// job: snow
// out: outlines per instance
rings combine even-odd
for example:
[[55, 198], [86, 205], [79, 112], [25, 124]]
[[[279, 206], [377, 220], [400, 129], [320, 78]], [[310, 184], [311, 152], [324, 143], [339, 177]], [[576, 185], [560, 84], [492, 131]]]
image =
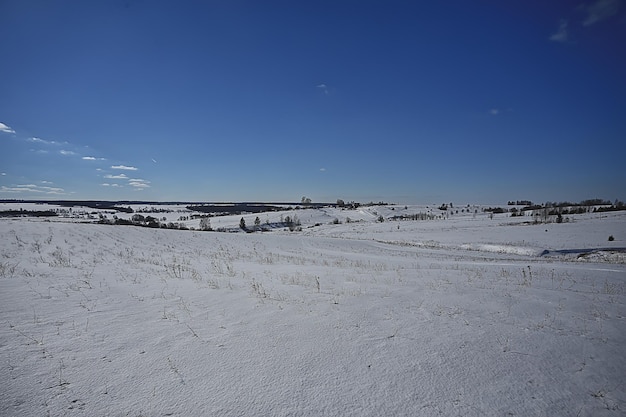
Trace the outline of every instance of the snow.
[[[531, 219], [468, 214], [435, 220], [375, 222], [380, 213], [386, 218], [404, 212], [403, 207], [369, 207], [358, 210], [312, 209], [258, 215], [263, 222], [294, 214], [302, 221], [302, 232], [218, 233], [103, 225], [59, 219], [0, 219], [0, 379], [0, 415], [216, 416], [406, 416], [456, 415], [471, 416], [532, 415], [615, 416], [626, 412], [626, 301], [624, 243], [626, 223], [624, 212], [576, 215], [564, 224], [524, 224]], [[212, 217], [212, 227], [238, 227], [240, 216]], [[407, 212], [425, 212], [425, 207], [408, 207]], [[566, 250], [591, 250], [582, 256]], [[257, 215], [244, 215], [250, 226]]]

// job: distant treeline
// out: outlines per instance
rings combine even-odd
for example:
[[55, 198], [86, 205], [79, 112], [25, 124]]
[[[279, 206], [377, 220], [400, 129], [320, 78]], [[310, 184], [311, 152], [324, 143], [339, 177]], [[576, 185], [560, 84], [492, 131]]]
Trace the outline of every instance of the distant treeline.
[[213, 214], [228, 215], [238, 215], [244, 213], [258, 213], [274, 211], [283, 211], [291, 209], [289, 208], [276, 206], [274, 205], [239, 203], [223, 205], [208, 204], [198, 205], [188, 205], [186, 208], [191, 211]]
[[[210, 223], [210, 215], [193, 215], [192, 218], [201, 218], [199, 228], [189, 227], [183, 222], [167, 222], [165, 217], [160, 219], [152, 216], [144, 216], [140, 214], [135, 214], [129, 219], [122, 219], [115, 216], [111, 219], [101, 216], [97, 223], [109, 225], [123, 225], [165, 229], [210, 231], [227, 232], [238, 231], [238, 229], [232, 228], [228, 229], [224, 228], [212, 229]], [[265, 224], [261, 224], [260, 218], [257, 216], [254, 222], [254, 226], [247, 227], [243, 216], [241, 219], [239, 228], [246, 232], [250, 233], [258, 231], [266, 231], [282, 227], [287, 227], [291, 231], [302, 231], [301, 223], [296, 215], [283, 217], [282, 214], [280, 222], [274, 222], [270, 223], [268, 219]]]
[[285, 204], [281, 206], [282, 203], [231, 203], [229, 204], [206, 204], [190, 205], [186, 206], [187, 210], [216, 215], [238, 215], [247, 213], [252, 214], [267, 212], [288, 211], [293, 209], [297, 210], [302, 209], [327, 207], [330, 206], [336, 206], [336, 204], [322, 203], [307, 203], [301, 206], [302, 205]]
[[31, 203], [44, 205], [45, 204], [52, 204], [70, 208], [79, 206], [82, 207], [86, 207], [94, 209], [109, 210], [114, 210], [133, 213], [131, 207], [120, 207], [120, 205], [139, 204], [135, 202], [115, 202], [105, 201], [83, 200], [58, 200], [54, 201], [48, 200], [0, 200], [3, 203]]
[[548, 207], [575, 207], [582, 206], [586, 207], [597, 206], [608, 206], [623, 207], [624, 203], [620, 201], [616, 200], [612, 202], [608, 200], [598, 199], [588, 199], [582, 201], [578, 203], [574, 203], [566, 201], [564, 202], [552, 202], [548, 201], [542, 205], [540, 204], [533, 204], [533, 202], [528, 200], [524, 200], [508, 201], [507, 205], [520, 205], [525, 206], [524, 210], [541, 208]]
[[5, 211], [0, 211], [0, 217], [53, 217], [59, 215], [52, 211], [43, 211], [21, 210], [7, 210]]
[[619, 211], [626, 210], [626, 205], [623, 201], [615, 200], [612, 204], [609, 200], [595, 199], [584, 200], [579, 203], [563, 202], [547, 202], [542, 205], [538, 204], [531, 204], [519, 209], [514, 207], [507, 209], [500, 207], [494, 207], [484, 208], [483, 211], [496, 214], [510, 212], [512, 217], [519, 216], [525, 216], [527, 212], [531, 212], [534, 217], [542, 217], [546, 222], [549, 217], [554, 216], [558, 218], [557, 222], [561, 223], [562, 216], [566, 215], [603, 212]]
[[[86, 207], [94, 209], [107, 210], [129, 213], [136, 212], [129, 206], [134, 205], [154, 206], [169, 205], [185, 206], [191, 210], [207, 213], [239, 214], [244, 213], [258, 213], [268, 211], [276, 211], [289, 210], [289, 207], [302, 208], [296, 203], [285, 203], [279, 202], [265, 203], [243, 202], [233, 203], [235, 202], [206, 202], [175, 202], [123, 201], [76, 200], [30, 200], [0, 199], [0, 203], [22, 203], [47, 204], [53, 204], [65, 207]], [[316, 208], [336, 205], [329, 203], [308, 203], [301, 205], [306, 208]], [[158, 209], [146, 211], [141, 209], [137, 212], [168, 212], [168, 210], [162, 209]]]
[[420, 213], [409, 214], [397, 215], [391, 217], [388, 219], [394, 221], [401, 220], [434, 220], [439, 218], [441, 217], [431, 213], [424, 213], [420, 212]]
[[528, 200], [518, 200], [514, 201], [508, 201], [507, 205], [516, 205], [531, 206], [533, 205], [532, 201]]
[[145, 216], [138, 214], [134, 214], [131, 219], [121, 219], [114, 216], [112, 220], [102, 217], [98, 222], [99, 224], [122, 225], [139, 226], [153, 228], [165, 228], [182, 230], [186, 230], [188, 229], [184, 223], [166, 223], [152, 216]]

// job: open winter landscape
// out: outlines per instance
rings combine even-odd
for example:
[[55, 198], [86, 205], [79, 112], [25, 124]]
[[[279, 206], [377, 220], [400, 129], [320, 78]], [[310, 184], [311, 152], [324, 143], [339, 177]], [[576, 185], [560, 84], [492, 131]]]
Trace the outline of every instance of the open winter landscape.
[[286, 0], [0, 0], [0, 416], [215, 417], [510, 416], [616, 417], [626, 415], [626, 55], [626, 0], [530, 1]]
[[[493, 214], [478, 206], [444, 210], [423, 206], [376, 205], [349, 209], [334, 206], [212, 217], [211, 224], [223, 232], [198, 231], [201, 220], [187, 221], [188, 231], [98, 223], [85, 217], [105, 217], [107, 212], [74, 206], [72, 212], [55, 206], [8, 203], [1, 208], [55, 210], [66, 215], [47, 218], [17, 217], [0, 219], [0, 303], [3, 312], [0, 327], [0, 379], [0, 414], [7, 416], [41, 415], [164, 416], [214, 415], [219, 416], [421, 416], [444, 415], [475, 416], [619, 416], [626, 412], [626, 252], [626, 211], [569, 214], [564, 221], [535, 221], [532, 215], [511, 217], [510, 213]], [[181, 206], [155, 212], [134, 205], [134, 210], [164, 218], [187, 218], [193, 213]], [[257, 217], [274, 229], [240, 228], [241, 219], [253, 226]], [[291, 232], [284, 219], [295, 218], [299, 226]]]

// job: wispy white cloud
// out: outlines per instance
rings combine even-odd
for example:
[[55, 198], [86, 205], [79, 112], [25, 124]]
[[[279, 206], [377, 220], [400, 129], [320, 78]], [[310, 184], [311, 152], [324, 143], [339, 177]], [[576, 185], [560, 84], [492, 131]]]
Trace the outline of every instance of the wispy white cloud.
[[137, 189], [141, 189], [150, 188], [150, 181], [149, 181], [142, 179], [129, 179], [129, 185]]
[[626, 3], [621, 0], [596, 0], [589, 2], [589, 1], [574, 8], [576, 12], [585, 14], [582, 22], [576, 18], [576, 23], [571, 29], [568, 20], [564, 19], [560, 20], [557, 31], [549, 37], [549, 40], [562, 43], [569, 42], [571, 37], [571, 31], [575, 31], [581, 23], [583, 27], [590, 26], [610, 18], [618, 14], [621, 6]]
[[102, 183], [101, 186], [108, 187], [113, 187], [122, 188], [124, 187], [119, 184], [113, 183], [114, 184], [106, 183]]
[[73, 156], [77, 155], [77, 153], [73, 151], [65, 150], [61, 150], [58, 152], [62, 155], [67, 156]]
[[510, 114], [514, 112], [513, 108], [509, 107], [503, 107], [505, 108], [499, 107], [494, 107], [488, 110], [488, 114], [492, 116], [499, 116], [507, 114]]
[[317, 85], [316, 84], [316, 88], [323, 92], [326, 95], [330, 94], [329, 93], [328, 87], [325, 83], [321, 83]]
[[6, 186], [0, 186], [0, 192], [5, 193], [35, 193], [40, 194], [59, 195], [63, 195], [67, 194], [63, 188], [55, 187], [44, 186], [40, 186], [33, 184], [19, 184], [8, 187]]
[[115, 165], [110, 167], [112, 168], [110, 169], [124, 170], [137, 171], [138, 169], [138, 168], [131, 166], [119, 165]]
[[19, 185], [10, 187], [4, 186], [0, 186], [0, 192], [7, 193], [17, 193], [30, 192], [34, 192], [36, 191], [32, 188], [27, 186], [26, 186]]
[[104, 178], [109, 179], [123, 179], [125, 180], [129, 178], [124, 174], [114, 175], [108, 174], [110, 175], [105, 175]]
[[48, 194], [65, 194], [65, 190], [63, 188], [55, 187], [39, 187], [45, 192]]
[[323, 167], [319, 169], [321, 172], [325, 172], [326, 170], [327, 169]]
[[588, 26], [596, 23], [606, 19], [613, 16], [618, 13], [621, 4], [621, 0], [598, 0], [593, 3], [587, 6], [583, 6], [584, 10], [587, 15], [583, 22], [583, 26]]
[[9, 133], [14, 134], [15, 132], [15, 130], [14, 130], [7, 125], [3, 123], [0, 122], [0, 132], [7, 133]]
[[8, 175], [4, 172], [0, 173], [1, 176], [5, 176]]
[[66, 141], [62, 142], [46, 140], [36, 137], [32, 137], [27, 139], [28, 141], [45, 145], [68, 145], [70, 144]]
[[97, 161], [103, 161], [107, 159], [105, 158], [89, 156], [85, 156], [81, 158], [84, 160]]
[[565, 20], [561, 20], [557, 32], [550, 36], [549, 38], [551, 41], [560, 42], [566, 42], [568, 39], [568, 22]]

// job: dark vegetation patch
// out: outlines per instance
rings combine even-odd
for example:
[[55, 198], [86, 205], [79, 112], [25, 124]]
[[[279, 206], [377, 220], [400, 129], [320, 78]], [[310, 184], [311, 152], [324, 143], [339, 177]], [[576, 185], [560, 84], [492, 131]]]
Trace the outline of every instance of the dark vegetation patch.
[[52, 211], [44, 211], [22, 210], [7, 210], [5, 211], [0, 211], [0, 217], [54, 217], [58, 215], [58, 214]]

